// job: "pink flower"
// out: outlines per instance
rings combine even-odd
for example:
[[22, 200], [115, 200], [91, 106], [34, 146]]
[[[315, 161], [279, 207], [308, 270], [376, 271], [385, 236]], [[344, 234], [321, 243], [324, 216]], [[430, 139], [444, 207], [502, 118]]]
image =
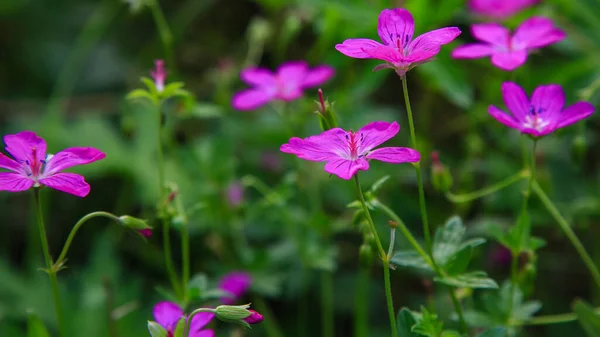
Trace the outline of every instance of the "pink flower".
[[419, 162], [420, 154], [414, 149], [399, 147], [374, 148], [395, 136], [399, 131], [400, 126], [396, 122], [390, 123], [383, 121], [377, 121], [366, 125], [356, 132], [343, 130], [339, 128], [334, 128], [317, 135], [302, 139], [294, 137], [290, 139], [288, 143], [282, 145], [280, 149], [283, 152], [293, 154], [302, 159], [311, 161], [326, 162], [325, 171], [347, 180], [353, 177], [358, 170], [368, 170], [369, 166], [367, 159], [374, 159], [390, 163]]
[[154, 61], [155, 65], [155, 69], [150, 72], [151, 76], [154, 80], [156, 89], [159, 93], [163, 91], [165, 86], [165, 81], [167, 76], [167, 72], [164, 67], [164, 61], [162, 60], [156, 60]]
[[[184, 315], [183, 309], [175, 303], [164, 301], [156, 304], [153, 309], [153, 314], [155, 321], [163, 327], [167, 332], [167, 337], [173, 337], [174, 335], [177, 324]], [[194, 315], [190, 324], [190, 329], [188, 337], [214, 337], [214, 331], [209, 329], [202, 330], [213, 318], [215, 315], [209, 312], [201, 312]]]
[[263, 315], [254, 310], [250, 309], [247, 310], [251, 312], [251, 313], [252, 314], [243, 320], [249, 324], [256, 324], [262, 322], [264, 319]]
[[578, 102], [570, 106], [563, 110], [565, 102], [565, 98], [563, 90], [559, 85], [554, 84], [538, 86], [533, 93], [530, 102], [524, 90], [516, 84], [511, 82], [505, 82], [502, 86], [502, 92], [505, 103], [512, 115], [507, 114], [493, 105], [489, 107], [489, 113], [502, 124], [533, 136], [538, 137], [551, 133], [557, 129], [567, 126], [591, 115], [594, 111], [594, 106], [587, 102]]
[[533, 49], [543, 47], [563, 40], [566, 36], [563, 31], [555, 27], [553, 23], [550, 19], [539, 17], [532, 17], [519, 25], [512, 36], [509, 30], [501, 25], [496, 23], [475, 24], [471, 26], [472, 35], [483, 43], [472, 43], [466, 44], [455, 49], [452, 53], [452, 58], [465, 58], [470, 59], [491, 56], [491, 60], [492, 64], [501, 69], [508, 71], [514, 70], [524, 64], [527, 58], [528, 52]]
[[144, 229], [138, 230], [138, 233], [143, 236], [147, 238], [152, 236], [152, 230], [151, 228], [148, 228]]
[[221, 303], [226, 305], [230, 305], [234, 303], [237, 299], [243, 295], [251, 285], [252, 279], [250, 275], [244, 272], [237, 271], [229, 273], [222, 277], [218, 284], [218, 288], [227, 292], [230, 293], [231, 297], [225, 297], [221, 298]]
[[414, 67], [420, 64], [431, 61], [439, 52], [442, 45], [449, 43], [455, 39], [461, 32], [457, 27], [450, 27], [434, 30], [421, 35], [412, 41], [414, 30], [414, 21], [410, 12], [401, 8], [394, 9], [384, 9], [379, 16], [378, 25], [378, 32], [383, 44], [373, 40], [361, 38], [357, 39], [347, 39], [342, 44], [338, 44], [334, 47], [346, 56], [363, 59], [380, 59], [388, 63], [376, 66], [375, 70], [386, 68], [392, 68], [401, 76]]
[[275, 73], [265, 68], [248, 68], [242, 71], [240, 75], [242, 80], [253, 87], [235, 94], [232, 100], [232, 104], [235, 109], [242, 110], [254, 110], [274, 100], [292, 101], [301, 97], [304, 89], [321, 85], [333, 76], [334, 72], [333, 68], [327, 65], [323, 65], [310, 69], [307, 63], [303, 61], [294, 61], [282, 64]]
[[231, 183], [230, 183], [228, 187], [226, 189], [226, 193], [227, 199], [229, 206], [233, 207], [237, 207], [241, 205], [244, 199], [244, 188], [243, 184], [239, 181], [235, 181]]
[[15, 192], [27, 190], [33, 186], [38, 187], [42, 185], [81, 197], [88, 195], [90, 187], [81, 175], [70, 173], [61, 173], [62, 170], [78, 165], [88, 164], [104, 158], [106, 154], [94, 148], [69, 148], [59, 152], [55, 155], [46, 154], [47, 146], [44, 140], [31, 131], [24, 131], [13, 135], [7, 135], [3, 138], [6, 145], [6, 151], [11, 154], [14, 160], [0, 153], [0, 168], [8, 169], [13, 172], [0, 172], [0, 190]]
[[477, 14], [496, 19], [505, 19], [532, 5], [536, 4], [540, 0], [470, 0], [469, 5], [470, 9]]

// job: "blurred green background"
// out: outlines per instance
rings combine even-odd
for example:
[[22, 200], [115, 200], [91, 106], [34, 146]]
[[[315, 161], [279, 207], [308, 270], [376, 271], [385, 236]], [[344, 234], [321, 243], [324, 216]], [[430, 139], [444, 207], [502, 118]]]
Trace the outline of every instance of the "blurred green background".
[[[312, 65], [328, 64], [336, 68], [336, 76], [322, 87], [328, 100], [334, 101], [340, 127], [353, 130], [373, 120], [397, 120], [403, 128], [392, 143], [408, 147], [409, 139], [400, 79], [391, 71], [371, 72], [377, 61], [346, 58], [333, 47], [347, 38], [376, 38], [377, 17], [382, 8], [407, 7], [415, 18], [416, 34], [444, 26], [457, 26], [464, 32], [455, 42], [442, 48], [437, 60], [407, 73], [423, 166], [428, 173], [431, 150], [437, 150], [453, 174], [456, 193], [474, 190], [513, 175], [522, 168], [519, 134], [500, 125], [487, 114], [488, 104], [502, 105], [500, 84], [513, 78], [530, 93], [538, 84], [557, 83], [564, 86], [568, 104], [584, 98], [597, 105], [600, 65], [600, 5], [597, 0], [547, 0], [506, 22], [512, 28], [533, 13], [550, 17], [569, 35], [565, 41], [532, 54], [525, 65], [512, 74], [494, 68], [488, 60], [451, 60], [448, 53], [457, 45], [472, 40], [468, 28], [477, 19], [467, 11], [465, 0], [303, 0], [291, 1], [171, 0], [85, 1], [1, 0], [0, 5], [0, 129], [2, 135], [31, 129], [47, 140], [51, 154], [71, 146], [94, 146], [107, 153], [106, 160], [73, 170], [85, 175], [93, 190], [85, 200], [50, 190], [42, 192], [51, 250], [55, 258], [75, 221], [95, 209], [143, 217], [158, 225], [153, 213], [158, 197], [156, 161], [156, 113], [149, 104], [125, 100], [126, 93], [141, 86], [139, 76], [147, 76], [154, 59], [165, 58], [170, 81], [182, 81], [196, 99], [170, 102], [165, 106], [167, 180], [177, 184], [184, 208], [197, 210], [188, 215], [192, 253], [192, 273], [206, 273], [213, 281], [230, 270], [248, 270], [255, 280], [247, 300], [270, 307], [277, 321], [257, 326], [247, 335], [277, 337], [275, 324], [285, 336], [320, 336], [320, 274], [333, 270], [336, 336], [352, 334], [353, 292], [359, 279], [357, 253], [362, 238], [351, 225], [352, 213], [345, 205], [355, 199], [353, 184], [327, 175], [318, 163], [301, 162], [277, 150], [293, 135], [303, 137], [320, 132], [315, 112], [316, 89], [307, 91], [304, 98], [284, 107], [293, 131], [281, 127], [281, 118], [269, 107], [253, 112], [236, 112], [229, 106], [232, 94], [246, 86], [239, 80], [239, 70], [253, 64], [275, 69], [283, 61], [305, 59]], [[105, 220], [94, 220], [82, 228], [69, 254], [68, 269], [58, 274], [71, 336], [116, 336], [108, 323], [108, 314], [115, 319], [118, 336], [145, 336], [153, 304], [165, 298], [156, 287], [168, 288], [158, 230], [147, 242]], [[53, 332], [56, 328], [47, 276], [38, 270], [43, 265], [31, 193], [0, 193], [0, 336], [24, 336], [28, 312], [37, 314]], [[539, 142], [538, 178], [596, 259], [600, 262], [598, 120], [596, 115]], [[567, 313], [576, 296], [598, 304], [600, 299], [582, 262], [536, 198], [531, 201], [534, 234], [548, 241], [537, 257], [537, 276], [526, 298], [543, 302], [540, 314]], [[425, 178], [430, 220], [437, 227], [453, 214], [462, 215], [470, 235], [488, 236], [488, 225], [511, 226], [522, 201], [518, 185], [469, 204], [453, 205], [433, 189]], [[418, 237], [422, 236], [414, 171], [411, 166], [374, 163], [361, 179], [366, 188], [387, 173], [391, 178], [377, 194], [393, 208]], [[440, 317], [449, 318], [450, 301], [419, 274], [399, 268], [392, 276], [395, 306], [415, 309], [435, 298]], [[369, 302], [370, 336], [388, 335], [380, 267], [372, 266]], [[508, 278], [509, 269], [500, 246], [491, 239], [476, 251], [476, 265], [500, 283]], [[526, 328], [521, 336], [583, 336], [577, 323]], [[227, 187], [238, 183], [245, 187], [242, 205], [228, 203]], [[487, 291], [479, 291], [464, 306], [474, 308]], [[240, 332], [217, 322], [218, 336]], [[385, 216], [375, 215], [386, 244]], [[173, 245], [178, 259], [179, 237], [175, 233]], [[397, 247], [409, 247], [400, 236]], [[163, 15], [170, 34], [160, 25]]]

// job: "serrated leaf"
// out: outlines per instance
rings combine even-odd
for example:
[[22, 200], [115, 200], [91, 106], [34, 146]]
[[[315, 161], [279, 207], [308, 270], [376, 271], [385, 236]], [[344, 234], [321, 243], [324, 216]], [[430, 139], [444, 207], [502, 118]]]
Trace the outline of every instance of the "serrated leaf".
[[492, 279], [487, 277], [487, 273], [480, 271], [476, 271], [460, 275], [441, 277], [435, 277], [434, 281], [442, 283], [450, 286], [462, 288], [492, 289], [496, 289], [500, 286]]
[[440, 265], [444, 265], [457, 251], [462, 241], [465, 232], [465, 228], [460, 217], [454, 216], [447, 221], [445, 225], [437, 230], [435, 236], [433, 244], [433, 256], [435, 261]]
[[411, 331], [429, 337], [439, 337], [443, 329], [443, 323], [439, 320], [437, 315], [429, 312], [425, 307], [421, 307], [421, 312], [422, 316], [412, 328]]
[[424, 260], [422, 256], [415, 251], [399, 251], [394, 254], [390, 261], [394, 265], [403, 267], [414, 268], [432, 272], [433, 270], [429, 264]]
[[592, 307], [585, 302], [581, 300], [576, 300], [573, 306], [573, 310], [577, 315], [580, 325], [582, 326], [588, 337], [600, 337], [600, 315], [594, 311]]
[[507, 332], [505, 328], [501, 327], [498, 327], [494, 328], [488, 329], [476, 336], [479, 337], [505, 337]]
[[398, 337], [420, 337], [416, 333], [412, 331], [412, 327], [416, 324], [416, 320], [413, 314], [410, 310], [406, 308], [402, 308], [398, 313], [396, 319], [397, 325]]
[[27, 323], [27, 337], [51, 337], [47, 329], [41, 319], [35, 314], [29, 312]]
[[167, 331], [159, 324], [153, 321], [148, 321], [148, 330], [151, 336], [152, 337], [167, 337]]

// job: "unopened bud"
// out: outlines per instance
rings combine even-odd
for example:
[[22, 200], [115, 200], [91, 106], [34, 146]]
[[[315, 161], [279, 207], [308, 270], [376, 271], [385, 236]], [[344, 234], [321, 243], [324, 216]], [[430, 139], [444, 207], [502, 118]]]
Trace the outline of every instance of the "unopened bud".
[[138, 233], [143, 236], [146, 237], [150, 237], [152, 234], [152, 229], [148, 228], [149, 229], [144, 229], [138, 230]]
[[250, 309], [247, 310], [251, 312], [251, 313], [252, 314], [243, 320], [249, 324], [256, 324], [262, 322], [264, 319], [263, 315], [254, 310]]
[[439, 159], [439, 152], [435, 151], [431, 153], [432, 161], [432, 184], [435, 189], [440, 192], [445, 192], [449, 191], [452, 186], [453, 182], [452, 176], [447, 168], [443, 165]]
[[231, 305], [221, 305], [216, 308], [215, 313], [217, 318], [222, 321], [239, 325], [245, 328], [250, 328], [249, 322], [246, 321], [247, 318], [251, 317], [253, 313], [249, 309], [251, 305], [247, 304], [245, 305], [239, 305], [235, 306]]
[[316, 112], [319, 116], [319, 122], [322, 130], [325, 131], [337, 127], [337, 121], [335, 113], [332, 108], [332, 104], [328, 101], [324, 99], [323, 93], [322, 89], [318, 89], [318, 97], [319, 101], [317, 102], [318, 108]]
[[389, 220], [391, 221], [388, 221], [389, 226], [394, 229], [398, 227], [400, 225], [397, 222], [393, 221]]
[[371, 246], [366, 243], [364, 243], [360, 246], [359, 251], [359, 262], [362, 267], [367, 268], [371, 266], [373, 262], [374, 256], [373, 250]]
[[144, 220], [127, 215], [124, 215], [119, 217], [121, 224], [128, 228], [136, 230], [141, 232], [143, 230], [150, 230], [152, 229], [148, 224], [146, 220]]

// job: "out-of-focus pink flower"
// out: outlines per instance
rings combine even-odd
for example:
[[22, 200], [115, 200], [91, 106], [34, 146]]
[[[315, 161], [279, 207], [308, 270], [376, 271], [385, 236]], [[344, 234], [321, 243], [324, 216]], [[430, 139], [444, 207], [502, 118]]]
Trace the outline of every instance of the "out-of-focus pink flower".
[[521, 87], [514, 83], [510, 82], [505, 82], [502, 86], [502, 92], [505, 103], [512, 115], [506, 113], [493, 105], [489, 107], [489, 113], [497, 120], [501, 123], [509, 127], [519, 130], [523, 133], [538, 137], [554, 132], [557, 129], [567, 126], [591, 115], [594, 111], [594, 106], [587, 102], [578, 102], [570, 106], [563, 110], [565, 103], [565, 98], [563, 90], [561, 86], [554, 84], [540, 86], [535, 89], [530, 100], [528, 98], [526, 93]]
[[252, 314], [243, 320], [249, 324], [256, 324], [262, 322], [264, 319], [263, 315], [254, 310], [250, 309], [247, 310], [251, 312], [251, 313]]
[[334, 128], [317, 135], [303, 139], [295, 137], [291, 138], [288, 143], [282, 145], [280, 149], [283, 152], [293, 154], [302, 159], [320, 162], [326, 161], [325, 171], [347, 180], [353, 177], [358, 170], [368, 170], [369, 166], [368, 159], [373, 159], [391, 163], [418, 162], [420, 158], [420, 153], [411, 148], [397, 147], [374, 148], [395, 136], [399, 132], [400, 126], [395, 122], [391, 123], [383, 121], [377, 121], [366, 125], [356, 132], [343, 130], [339, 128]]
[[47, 143], [32, 131], [24, 131], [19, 133], [5, 136], [4, 141], [6, 145], [5, 150], [13, 156], [14, 160], [0, 153], [0, 168], [8, 169], [13, 172], [0, 172], [0, 190], [15, 192], [27, 190], [33, 186], [38, 187], [42, 185], [61, 191], [81, 197], [87, 196], [90, 190], [90, 186], [85, 181], [83, 176], [72, 173], [61, 173], [62, 170], [79, 165], [88, 164], [103, 159], [106, 154], [94, 148], [69, 148], [59, 152], [55, 155], [47, 154]]
[[[153, 314], [155, 321], [163, 327], [167, 332], [167, 337], [173, 337], [178, 322], [184, 315], [183, 309], [175, 303], [164, 301], [156, 304], [153, 309]], [[214, 331], [210, 329], [202, 329], [214, 318], [215, 314], [208, 312], [201, 312], [194, 315], [190, 324], [190, 329], [188, 337], [214, 337]]]
[[232, 304], [247, 291], [251, 284], [252, 280], [251, 276], [247, 273], [239, 271], [231, 272], [227, 274], [221, 278], [218, 284], [218, 288], [227, 292], [230, 293], [231, 296], [221, 298], [221, 303], [228, 305]]
[[532, 17], [519, 25], [512, 36], [509, 30], [501, 25], [496, 23], [475, 24], [471, 26], [471, 32], [474, 37], [483, 42], [465, 44], [455, 49], [452, 53], [452, 58], [462, 58], [471, 59], [491, 56], [491, 61], [493, 65], [501, 69], [508, 71], [514, 70], [525, 63], [530, 50], [543, 47], [561, 41], [567, 36], [563, 31], [555, 27], [553, 22], [549, 19], [541, 17]]
[[333, 76], [334, 72], [333, 68], [327, 65], [323, 65], [310, 69], [307, 63], [303, 61], [293, 61], [282, 64], [275, 73], [266, 68], [254, 67], [243, 70], [240, 75], [242, 80], [253, 87], [235, 94], [232, 100], [232, 106], [238, 110], [254, 110], [274, 100], [292, 101], [301, 97], [305, 89], [321, 85]]
[[361, 38], [345, 40], [342, 44], [338, 44], [334, 47], [346, 56], [362, 59], [378, 59], [387, 62], [378, 66], [374, 69], [392, 68], [401, 76], [414, 67], [420, 64], [431, 61], [439, 52], [442, 45], [449, 43], [455, 39], [461, 32], [457, 27], [448, 27], [435, 30], [425, 33], [412, 40], [414, 31], [414, 19], [408, 10], [400, 8], [384, 9], [380, 14], [378, 21], [378, 32], [383, 44], [373, 40]]
[[164, 61], [162, 60], [156, 60], [154, 61], [155, 65], [155, 69], [150, 72], [151, 76], [154, 80], [156, 90], [160, 93], [164, 90], [166, 77], [167, 77], [167, 72], [164, 67]]
[[148, 228], [144, 229], [138, 230], [138, 233], [143, 236], [145, 237], [149, 237], [152, 236], [152, 229]]
[[512, 257], [512, 255], [511, 251], [507, 248], [503, 246], [496, 246], [490, 253], [489, 257], [491, 262], [496, 266], [504, 267], [510, 265]]
[[228, 202], [230, 206], [235, 207], [239, 206], [242, 202], [244, 197], [244, 187], [239, 181], [235, 181], [231, 183], [230, 183], [226, 190], [227, 202]]
[[540, 0], [469, 0], [469, 8], [475, 13], [487, 17], [495, 19], [504, 19], [514, 15], [520, 11], [537, 3]]
[[280, 157], [278, 153], [276, 152], [263, 152], [260, 156], [260, 166], [264, 169], [273, 172], [277, 172], [281, 171], [282, 167], [282, 162]]

